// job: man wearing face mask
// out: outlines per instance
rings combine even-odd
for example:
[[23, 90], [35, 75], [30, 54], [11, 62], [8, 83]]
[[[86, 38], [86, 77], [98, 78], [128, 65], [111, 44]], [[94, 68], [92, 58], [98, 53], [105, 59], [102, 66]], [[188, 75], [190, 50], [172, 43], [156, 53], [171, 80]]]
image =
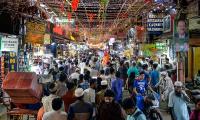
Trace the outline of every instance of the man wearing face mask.
[[106, 92], [104, 94], [104, 100], [100, 105], [98, 111], [98, 113], [97, 120], [124, 120], [121, 107], [114, 99], [114, 95], [115, 96], [113, 91], [111, 90], [106, 90]]
[[182, 82], [178, 81], [176, 81], [174, 85], [175, 89], [175, 90], [170, 93], [169, 98], [168, 107], [170, 108], [170, 112], [171, 114], [172, 120], [189, 120], [189, 115], [188, 111], [187, 104], [190, 100], [190, 99], [182, 88], [183, 86]]

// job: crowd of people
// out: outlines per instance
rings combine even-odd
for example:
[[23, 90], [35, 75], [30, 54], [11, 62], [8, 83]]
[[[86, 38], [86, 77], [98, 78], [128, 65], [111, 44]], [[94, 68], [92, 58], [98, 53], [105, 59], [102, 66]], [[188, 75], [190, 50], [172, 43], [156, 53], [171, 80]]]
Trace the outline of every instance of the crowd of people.
[[[53, 61], [53, 67], [51, 68], [49, 63], [43, 63], [45, 64], [41, 71], [49, 71], [44, 73], [48, 75], [52, 75], [53, 80], [44, 86], [44, 95], [41, 100], [42, 106], [39, 110], [37, 120], [148, 120], [163, 119], [162, 115], [159, 111], [159, 104], [161, 101], [166, 103], [171, 114], [171, 118], [174, 120], [198, 120], [200, 113], [200, 102], [197, 101], [197, 107], [191, 114], [188, 110], [188, 105], [190, 99], [184, 90], [183, 83], [179, 81], [176, 81], [176, 64], [170, 64], [168, 57], [166, 58], [166, 62], [162, 67], [157, 62], [152, 60], [150, 57], [146, 58], [142, 57], [140, 61], [137, 57], [129, 59], [115, 55], [110, 57], [106, 64], [102, 64], [101, 58], [96, 54], [81, 53], [80, 55], [62, 60]], [[155, 119], [148, 110], [154, 108], [158, 108], [156, 112], [159, 117]], [[123, 95], [126, 90], [128, 95]]]

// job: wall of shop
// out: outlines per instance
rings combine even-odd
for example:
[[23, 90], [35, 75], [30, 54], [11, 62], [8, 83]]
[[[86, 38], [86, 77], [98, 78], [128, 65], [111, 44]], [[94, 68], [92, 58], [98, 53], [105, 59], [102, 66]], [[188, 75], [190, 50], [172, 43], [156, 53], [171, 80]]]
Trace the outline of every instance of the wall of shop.
[[200, 68], [200, 37], [200, 19], [200, 1], [198, 0], [192, 0], [188, 5], [187, 9], [188, 13], [189, 27], [189, 33], [190, 37], [189, 44], [190, 45], [188, 61], [188, 77], [192, 80], [195, 76], [197, 72]]
[[195, 75], [200, 68], [200, 61], [199, 63], [200, 59], [200, 51], [199, 53], [200, 49], [200, 38], [191, 38], [189, 42], [190, 46], [189, 52], [188, 63], [189, 61], [188, 66], [188, 70], [189, 68], [188, 72], [189, 78], [192, 78], [190, 79], [194, 78]]
[[196, 47], [192, 49], [194, 49], [194, 62], [193, 63], [194, 69], [193, 73], [194, 71], [194, 74], [195, 76], [197, 72], [200, 68], [200, 61], [199, 63], [200, 59], [200, 47]]
[[188, 60], [189, 62], [188, 67], [189, 71], [188, 69], [188, 75], [191, 80], [196, 74], [200, 68], [200, 61], [199, 63], [200, 59], [200, 54], [199, 50], [200, 52], [200, 47], [191, 47], [190, 51], [189, 49], [189, 55]]

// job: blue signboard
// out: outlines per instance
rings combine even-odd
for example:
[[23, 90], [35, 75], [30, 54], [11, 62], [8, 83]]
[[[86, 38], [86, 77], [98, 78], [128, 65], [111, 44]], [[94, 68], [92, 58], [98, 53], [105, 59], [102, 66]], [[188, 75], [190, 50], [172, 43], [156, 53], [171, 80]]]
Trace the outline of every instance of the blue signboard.
[[147, 30], [149, 34], [153, 34], [157, 35], [162, 34], [163, 30], [163, 17], [161, 16], [155, 15], [157, 14], [149, 13], [147, 21]]

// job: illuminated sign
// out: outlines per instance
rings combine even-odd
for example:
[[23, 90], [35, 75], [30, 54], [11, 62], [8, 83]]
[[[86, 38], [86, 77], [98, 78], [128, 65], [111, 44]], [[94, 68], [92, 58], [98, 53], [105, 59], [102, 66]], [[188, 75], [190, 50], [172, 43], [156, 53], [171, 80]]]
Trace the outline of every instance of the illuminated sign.
[[10, 36], [12, 37], [1, 37], [0, 42], [1, 40], [1, 45], [0, 48], [1, 46], [1, 51], [10, 51], [17, 52], [18, 50], [18, 38], [14, 37]]

